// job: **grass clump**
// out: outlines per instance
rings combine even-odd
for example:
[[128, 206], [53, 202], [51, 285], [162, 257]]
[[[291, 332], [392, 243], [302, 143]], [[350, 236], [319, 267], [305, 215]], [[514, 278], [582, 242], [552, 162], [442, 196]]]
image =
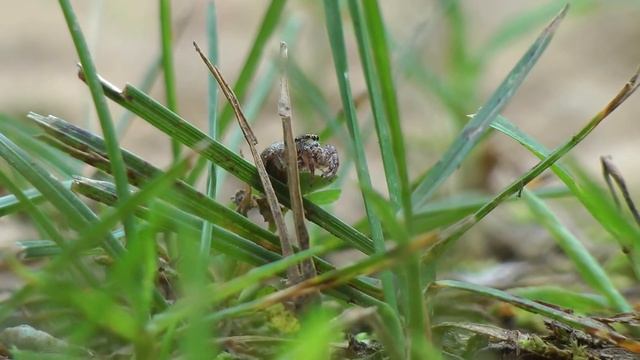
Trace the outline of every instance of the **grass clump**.
[[[281, 43], [281, 58], [269, 59], [265, 77], [255, 80], [266, 45], [282, 24], [287, 41], [301, 26], [285, 10], [285, 1], [271, 0], [237, 80], [230, 86], [219, 66], [219, 38], [222, 34], [213, 1], [207, 4], [207, 54], [195, 46], [214, 76], [209, 78], [207, 130], [202, 131], [178, 112], [173, 27], [169, 0], [158, 1], [162, 55], [151, 65], [143, 85], [117, 87], [98, 75], [70, 1], [59, 1], [80, 61], [79, 77], [89, 86], [102, 131], [94, 134], [58, 117], [29, 113], [24, 122], [3, 115], [0, 127], [0, 183], [10, 194], [0, 197], [0, 217], [26, 213], [42, 238], [22, 241], [1, 255], [7, 270], [19, 278], [22, 286], [0, 302], [0, 354], [14, 358], [96, 358], [179, 359], [331, 358], [452, 359], [497, 356], [551, 358], [598, 358], [611, 353], [626, 359], [640, 352], [633, 303], [624, 290], [640, 275], [638, 226], [578, 166], [559, 163], [638, 88], [638, 72], [583, 127], [554, 150], [548, 150], [501, 114], [553, 39], [569, 7], [545, 6], [506, 25], [475, 55], [466, 44], [464, 15], [458, 1], [442, 1], [451, 31], [452, 64], [459, 83], [444, 83], [404, 45], [395, 43], [377, 1], [323, 1], [323, 20], [342, 109], [332, 109], [318, 84], [294, 61], [287, 60], [287, 44]], [[584, 285], [568, 288], [550, 278], [541, 287], [511, 283], [501, 288], [450, 278], [451, 250], [459, 239], [500, 206], [524, 205], [531, 222], [547, 230], [561, 250], [567, 271], [580, 278]], [[404, 134], [396, 74], [412, 72], [448, 111], [457, 134], [437, 163], [412, 180], [408, 157], [411, 145]], [[540, 160], [496, 194], [445, 196], [438, 189], [463, 165], [469, 177], [493, 129], [511, 138]], [[296, 105], [302, 99], [302, 111], [315, 111], [326, 120], [322, 143], [341, 137], [348, 151], [341, 152], [339, 177], [322, 183], [330, 189], [301, 186], [295, 169], [319, 160], [318, 155], [295, 149]], [[259, 153], [260, 135], [253, 132], [252, 121], [273, 84], [280, 64], [281, 94], [278, 110], [284, 128], [284, 152], [289, 157], [286, 182], [269, 176]], [[606, 245], [618, 249], [622, 265], [614, 270], [587, 247], [546, 203], [557, 197], [576, 200], [611, 239]], [[171, 144], [171, 164], [162, 170], [121, 147], [118, 139], [133, 114], [162, 132]], [[537, 26], [543, 29], [485, 103], [476, 101], [477, 78], [486, 64], [517, 35], [528, 34]], [[351, 226], [331, 210], [350, 167], [355, 168], [365, 218]], [[362, 98], [368, 100], [384, 174], [371, 172], [368, 133], [361, 124]], [[244, 183], [231, 205], [219, 191], [228, 174]], [[222, 135], [247, 139], [254, 161], [246, 160]], [[166, 106], [148, 94], [154, 77], [163, 74]], [[367, 94], [355, 95], [350, 79], [354, 68], [363, 70]], [[355, 262], [335, 265], [327, 256], [349, 250], [362, 253]], [[347, 29], [353, 27], [360, 64], [350, 63]], [[549, 169], [562, 181], [562, 186], [545, 186], [535, 182]], [[114, 123], [106, 102], [112, 101], [125, 111], [121, 123]], [[244, 214], [255, 207], [273, 225], [270, 229]], [[374, 190], [374, 179], [384, 175], [388, 197]], [[617, 169], [615, 181], [624, 189], [627, 204], [632, 201]], [[314, 182], [317, 174], [312, 170], [301, 182]], [[219, 105], [219, 85], [229, 104]], [[291, 212], [294, 226], [283, 220]], [[83, 164], [94, 170], [87, 178]]]

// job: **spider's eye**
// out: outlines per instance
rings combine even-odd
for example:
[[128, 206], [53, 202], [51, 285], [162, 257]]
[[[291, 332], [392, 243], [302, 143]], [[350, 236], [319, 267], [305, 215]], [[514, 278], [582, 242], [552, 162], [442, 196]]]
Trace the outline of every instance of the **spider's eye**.
[[319, 136], [314, 134], [312, 136], [311, 134], [311, 139], [315, 141], [318, 141], [319, 140]]

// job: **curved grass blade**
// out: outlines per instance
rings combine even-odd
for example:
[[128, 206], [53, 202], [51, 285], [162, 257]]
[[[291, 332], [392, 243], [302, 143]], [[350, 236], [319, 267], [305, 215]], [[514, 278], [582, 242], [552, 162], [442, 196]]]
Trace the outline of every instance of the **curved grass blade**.
[[[105, 140], [107, 152], [111, 161], [112, 171], [115, 181], [120, 199], [125, 200], [129, 194], [125, 166], [120, 152], [117, 137], [110, 113], [98, 75], [85, 40], [75, 14], [69, 0], [58, 0], [66, 21], [82, 66], [81, 71], [90, 90]], [[135, 231], [135, 224], [133, 216], [128, 216], [123, 219], [125, 231], [128, 235], [132, 235]]]
[[[550, 167], [588, 136], [600, 123], [629, 97], [634, 93], [640, 84], [639, 80], [640, 72], [640, 67], [636, 72], [611, 101], [582, 128], [578, 133], [573, 136], [564, 144], [552, 152], [527, 172], [514, 181], [501, 192], [471, 216], [454, 225], [447, 231], [447, 235], [438, 241], [429, 251], [428, 257], [432, 260], [436, 259], [452, 244], [463, 234], [496, 208], [501, 203], [513, 195], [519, 192], [531, 181], [538, 176], [545, 170]], [[631, 251], [635, 251], [635, 246]]]
[[[15, 195], [6, 195], [1, 197], [0, 198], [0, 218], [7, 215], [23, 210], [25, 207], [23, 202], [18, 199]], [[38, 204], [44, 199], [42, 195], [35, 189], [31, 188], [23, 191], [24, 198], [34, 204]]]
[[[370, 227], [376, 253], [382, 253], [385, 249], [384, 237], [380, 220], [374, 212], [370, 201], [365, 192], [373, 188], [368, 168], [367, 161], [362, 140], [350, 84], [348, 78], [348, 67], [346, 51], [339, 7], [337, 3], [330, 0], [324, 2], [326, 24], [339, 88], [348, 129], [351, 139], [351, 145], [353, 149], [358, 180], [361, 188], [365, 211]], [[384, 272], [382, 277], [385, 300], [392, 308], [397, 309], [398, 307], [392, 273]]]
[[[207, 27], [208, 49], [208, 56], [214, 64], [218, 64], [218, 50], [217, 19], [215, 3], [211, 0], [207, 5]], [[217, 115], [218, 107], [218, 87], [214, 80], [208, 76], [208, 134], [213, 140], [218, 140], [218, 119]], [[216, 199], [216, 189], [218, 181], [218, 172], [214, 163], [208, 161], [208, 168], [206, 184], [206, 194], [209, 198]], [[211, 247], [211, 236], [213, 232], [213, 224], [204, 220], [201, 236], [201, 241], [200, 252], [204, 255], [208, 255]]]
[[[412, 211], [411, 198], [411, 191], [406, 162], [406, 152], [402, 130], [395, 86], [394, 85], [390, 54], [386, 36], [387, 35], [381, 11], [377, 0], [361, 1], [365, 22], [360, 24], [365, 25], [369, 36], [369, 47], [372, 51], [375, 68], [380, 87], [380, 99], [384, 105], [386, 115], [385, 119], [388, 124], [392, 152], [396, 162], [396, 167], [399, 180], [399, 199], [407, 225], [411, 228]], [[362, 40], [366, 42], [367, 36], [365, 32]], [[378, 134], [380, 139], [383, 134]], [[354, 5], [355, 0], [351, 0]]]
[[393, 205], [397, 211], [401, 211], [401, 206], [402, 190], [398, 170], [399, 165], [394, 152], [389, 126], [379, 78], [378, 78], [372, 54], [370, 38], [360, 6], [356, 0], [350, 0], [348, 4], [357, 40], [360, 58], [367, 86], [379, 144], [388, 191]]
[[[22, 191], [13, 181], [0, 170], [0, 183], [15, 195], [23, 205], [33, 220], [44, 237], [52, 239], [59, 248], [66, 248], [67, 242], [50, 219], [39, 209], [35, 205]], [[96, 278], [84, 264], [76, 259], [73, 259], [72, 263], [75, 269], [80, 272], [85, 281], [89, 282], [90, 284], [95, 285], [97, 282]]]
[[36, 140], [37, 130], [17, 119], [0, 113], [0, 133], [3, 133], [6, 137], [11, 139], [15, 144], [29, 153], [34, 155], [36, 159], [44, 159], [53, 166], [54, 169], [66, 176], [70, 176], [76, 173], [79, 165], [75, 160], [63, 157], [61, 153], [42, 143]]
[[[618, 240], [625, 251], [629, 256], [637, 278], [640, 278], [640, 229], [627, 221], [607, 198], [603, 196], [597, 187], [589, 181], [587, 177], [582, 177], [582, 183], [578, 183], [577, 179], [561, 164], [555, 164], [550, 168], [590, 213], [612, 236]], [[538, 158], [543, 159], [551, 153], [545, 146], [519, 129], [505, 117], [498, 116], [492, 127], [517, 141]]]
[[[175, 79], [175, 73], [172, 48], [173, 48], [171, 17], [171, 4], [170, 0], [160, 0], [159, 5], [160, 28], [162, 56], [162, 63], [166, 102], [169, 109], [174, 112], [178, 113]], [[177, 161], [180, 153], [180, 144], [172, 139], [172, 153], [174, 161]]]
[[[176, 195], [168, 200], [182, 209], [202, 218], [224, 227], [261, 244], [269, 249], [277, 249], [278, 239], [270, 232], [258, 226], [239, 214], [209, 198], [179, 180], [175, 185]], [[40, 126], [57, 141], [54, 145], [60, 146], [62, 143], [62, 150], [87, 163], [106, 172], [110, 172], [110, 166], [104, 152], [104, 143], [102, 139], [58, 118], [52, 116], [44, 117], [33, 113], [29, 115]], [[123, 150], [123, 157], [129, 168], [128, 175], [132, 184], [137, 186], [141, 186], [152, 177], [160, 176], [162, 171], [134, 155]], [[160, 194], [161, 199], [169, 194]]]
[[603, 323], [587, 317], [579, 316], [563, 310], [545, 305], [526, 299], [495, 289], [463, 282], [450, 280], [442, 280], [434, 282], [433, 289], [445, 288], [463, 290], [509, 303], [526, 311], [544, 316], [570, 326], [578, 328], [598, 338], [636, 353], [640, 353], [640, 342], [628, 338], [612, 329], [607, 325]]
[[[28, 155], [0, 133], [0, 157], [2, 157], [26, 179], [54, 206], [62, 213], [64, 214], [70, 226], [76, 230], [81, 231], [89, 227], [98, 220], [97, 216], [82, 202], [47, 171], [31, 160]], [[121, 243], [111, 236], [107, 235], [103, 246], [111, 255], [116, 256], [122, 253], [124, 249]]]
[[521, 13], [511, 18], [500, 27], [497, 31], [493, 33], [488, 41], [484, 45], [480, 47], [480, 51], [477, 56], [479, 60], [485, 62], [491, 59], [492, 56], [516, 40], [521, 38], [534, 28], [543, 24], [552, 16], [558, 13], [560, 7], [558, 3], [552, 1]]
[[[441, 227], [448, 226], [458, 221], [480, 209], [485, 204], [493, 198], [485, 195], [462, 194], [460, 195], [428, 203], [422, 208], [418, 212], [414, 213], [414, 225], [413, 230], [415, 234], [423, 233]], [[533, 193], [540, 198], [551, 199], [566, 197], [573, 194], [565, 187], [551, 187], [547, 188], [533, 190]], [[512, 196], [505, 201], [517, 201], [521, 198], [517, 196]]]
[[426, 176], [414, 191], [412, 197], [414, 209], [424, 205], [438, 188], [460, 165], [474, 146], [478, 143], [489, 128], [491, 123], [511, 98], [544, 51], [551, 40], [561, 21], [568, 9], [568, 4], [563, 9], [544, 30], [511, 71], [502, 83], [489, 99], [466, 125], [450, 147], [433, 168], [429, 170]]
[[601, 312], [609, 306], [607, 299], [600, 295], [585, 293], [581, 293], [569, 290], [564, 287], [550, 286], [530, 286], [528, 287], [513, 288], [509, 289], [509, 293], [535, 301], [549, 303], [563, 307], [570, 308], [576, 312], [584, 314]]
[[527, 204], [539, 223], [546, 227], [549, 232], [553, 235], [557, 243], [571, 260], [582, 277], [584, 281], [607, 298], [610, 306], [619, 312], [630, 312], [632, 307], [615, 287], [605, 271], [579, 240], [564, 226], [560, 222], [555, 215], [540, 198], [536, 196], [526, 189], [523, 189], [522, 195]]

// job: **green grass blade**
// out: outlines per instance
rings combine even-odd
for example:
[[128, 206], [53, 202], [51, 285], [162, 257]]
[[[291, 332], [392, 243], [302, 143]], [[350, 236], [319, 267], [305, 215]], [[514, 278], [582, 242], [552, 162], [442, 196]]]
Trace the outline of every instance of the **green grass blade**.
[[[241, 103], [244, 99], [249, 88], [250, 83], [259, 65], [264, 48], [267, 42], [277, 27], [286, 2], [286, 0], [272, 0], [263, 18], [246, 60], [243, 66], [239, 76], [233, 88], [233, 91]], [[233, 113], [231, 107], [227, 104], [224, 108], [220, 118], [220, 133], [224, 134], [232, 119]]]
[[491, 288], [458, 281], [448, 280], [441, 280], [434, 283], [434, 289], [443, 288], [456, 289], [471, 292], [483, 296], [492, 298], [509, 303], [526, 311], [544, 316], [550, 319], [555, 320], [567, 325], [584, 330], [588, 333], [606, 341], [626, 348], [633, 347], [637, 349], [640, 344], [633, 340], [629, 339], [613, 330], [609, 326], [590, 318], [572, 314], [566, 311], [513, 295], [503, 291]]
[[6, 115], [0, 114], [0, 132], [10, 139], [18, 146], [34, 156], [37, 159], [45, 159], [56, 171], [65, 176], [70, 176], [76, 173], [80, 164], [68, 158], [63, 157], [61, 153], [40, 142], [35, 139], [39, 131], [27, 125], [23, 121]]
[[[431, 202], [414, 214], [414, 225], [413, 230], [415, 234], [425, 233], [434, 229], [451, 225], [478, 210], [485, 204], [490, 201], [492, 197], [486, 195], [482, 196], [470, 194], [462, 194], [462, 195]], [[573, 194], [565, 187], [553, 187], [555, 188], [538, 189], [534, 191], [536, 196], [547, 199], [566, 197]], [[521, 199], [517, 196], [512, 196], [506, 200], [512, 202]]]
[[[297, 284], [262, 297], [256, 300], [244, 303], [232, 308], [227, 308], [207, 316], [210, 321], [218, 321], [227, 317], [236, 316], [251, 310], [262, 309], [289, 299], [319, 290], [325, 291], [341, 285], [358, 276], [376, 273], [389, 268], [402, 265], [407, 257], [419, 251], [437, 239], [438, 235], [428, 235], [407, 244], [401, 244], [390, 250], [374, 254], [348, 266], [321, 274]], [[370, 306], [379, 306], [379, 300], [361, 296], [357, 299], [360, 304], [366, 304]]]
[[[120, 154], [117, 136], [106, 101], [103, 90], [87, 45], [72, 7], [69, 0], [58, 0], [66, 21], [82, 66], [81, 70], [90, 90], [107, 147], [107, 151], [113, 168], [112, 171], [118, 191], [119, 197], [124, 201], [128, 195], [128, 186], [124, 163]], [[133, 216], [128, 216], [123, 219], [125, 231], [128, 235], [135, 232], [135, 224]]]
[[[625, 219], [611, 202], [609, 198], [601, 195], [601, 191], [586, 177], [582, 177], [581, 184], [562, 164], [555, 164], [550, 168], [589, 212], [612, 236], [618, 240], [623, 247], [631, 251], [626, 251], [629, 255], [636, 277], [640, 277], [640, 257], [636, 252], [640, 247], [640, 229]], [[517, 141], [538, 158], [542, 159], [550, 154], [549, 150], [533, 138], [524, 133], [506, 118], [499, 116], [492, 126], [497, 130]]]
[[[175, 186], [177, 196], [167, 199], [183, 210], [188, 212], [238, 233], [266, 246], [277, 250], [278, 239], [275, 235], [253, 223], [241, 215], [209, 198], [182, 182], [178, 182]], [[108, 161], [104, 156], [104, 141], [100, 138], [60, 119], [52, 116], [44, 117], [33, 113], [29, 116], [49, 134], [60, 142], [64, 143], [64, 150], [69, 151], [70, 155], [80, 158], [91, 165], [109, 173], [110, 167]], [[123, 157], [129, 168], [128, 174], [132, 183], [137, 186], [143, 186], [149, 179], [160, 175], [162, 171], [127, 151], [122, 151]], [[161, 198], [169, 194], [161, 194]]]
[[[111, 117], [97, 73], [95, 65], [91, 57], [89, 50], [74, 12], [69, 0], [58, 0], [66, 21], [82, 66], [81, 71], [90, 90], [107, 147], [107, 151], [113, 167], [112, 171], [120, 198], [124, 200], [128, 195], [128, 185], [125, 171], [125, 167], [119, 149], [118, 141], [114, 126]], [[134, 217], [130, 216], [123, 219], [126, 234], [133, 234], [135, 231]]]
[[364, 73], [376, 128], [387, 186], [392, 203], [397, 211], [401, 210], [402, 189], [398, 172], [398, 163], [395, 159], [392, 141], [390, 134], [389, 123], [385, 109], [380, 86], [370, 48], [370, 38], [360, 6], [356, 0], [350, 0], [348, 4], [356, 36], [360, 58]]
[[[6, 195], [1, 197], [0, 198], [0, 218], [25, 209], [24, 202], [20, 200], [14, 195]], [[35, 205], [43, 201], [43, 196], [35, 189], [31, 188], [23, 191], [22, 195], [29, 201]]]
[[426, 176], [417, 187], [413, 193], [413, 204], [414, 208], [422, 206], [442, 183], [457, 169], [472, 149], [482, 138], [495, 118], [515, 93], [517, 89], [546, 48], [569, 7], [565, 7], [547, 27], [510, 72], [503, 82], [482, 107], [466, 125], [450, 147], [434, 167], [430, 169]]
[[[28, 155], [0, 133], [0, 157], [3, 158], [38, 190], [42, 195], [66, 217], [70, 226], [76, 230], [81, 231], [88, 227], [98, 219], [96, 215], [67, 188], [57, 180], [47, 171], [30, 159]], [[104, 244], [105, 249], [113, 255], [118, 255], [124, 251], [123, 247], [117, 240], [108, 235]]]
[[[219, 240], [211, 243], [212, 249], [254, 265], [260, 265], [278, 258], [275, 252], [267, 250], [256, 243], [214, 224], [212, 236]], [[202, 219], [191, 214], [183, 211], [164, 201], [157, 201], [154, 205], [155, 214], [153, 216], [160, 217], [159, 223], [164, 225], [163, 230], [174, 231], [181, 229], [185, 231], [189, 230], [190, 238], [199, 233], [202, 228]], [[112, 183], [77, 177], [74, 181], [72, 187], [73, 191], [109, 206], [114, 206], [117, 199]], [[140, 206], [135, 211], [137, 216], [143, 219], [149, 219], [152, 215], [148, 208]]]
[[[208, 77], [208, 134], [213, 140], [218, 140], [218, 121], [217, 117], [218, 105], [218, 85], [212, 77]], [[207, 5], [207, 17], [208, 57], [213, 64], [218, 64], [218, 47], [217, 24], [215, 3], [211, 0]], [[209, 162], [206, 184], [206, 195], [210, 198], [215, 199], [216, 195], [218, 172], [214, 163]], [[211, 237], [213, 230], [212, 224], [208, 221], [204, 221], [202, 230], [200, 252], [204, 255], [208, 255], [211, 247]]]
[[619, 312], [627, 312], [631, 311], [632, 307], [625, 299], [615, 287], [607, 275], [605, 271], [577, 238], [564, 226], [560, 222], [553, 213], [540, 198], [536, 196], [526, 189], [523, 189], [522, 195], [527, 204], [539, 223], [543, 225], [554, 237], [558, 245], [571, 260], [582, 277], [584, 281], [607, 298], [610, 306]]
[[[51, 220], [39, 209], [34, 204], [13, 181], [0, 170], [0, 183], [15, 195], [18, 200], [22, 203], [44, 237], [52, 239], [58, 247], [66, 248], [67, 242], [63, 236], [58, 230]], [[80, 273], [84, 279], [92, 284], [96, 284], [97, 281], [88, 268], [81, 262], [74, 258], [71, 262]]]
[[[40, 232], [43, 237], [52, 239], [56, 244], [64, 245], [65, 241], [64, 237], [60, 233], [49, 218], [41, 211], [37, 208], [31, 198], [0, 169], [0, 184], [12, 193], [14, 197], [18, 200], [30, 215], [36, 224]], [[31, 189], [32, 199], [34, 193], [40, 195], [38, 192]]]
[[[207, 141], [208, 146], [200, 153], [239, 179], [261, 191], [261, 184], [256, 170], [254, 166], [218, 142], [212, 139], [176, 114], [169, 111], [156, 101], [132, 86], [127, 86], [124, 92], [105, 82], [104, 84], [106, 94], [117, 103], [134, 112], [158, 129], [175, 138], [185, 145], [191, 147], [203, 141]], [[348, 225], [318, 206], [304, 199], [304, 203], [308, 219], [361, 251], [365, 253], [373, 253], [372, 241]], [[278, 198], [282, 204], [288, 207], [289, 203], [286, 186], [275, 179], [271, 179]]]
[[[447, 235], [438, 241], [429, 251], [428, 257], [433, 261], [441, 256], [443, 252], [463, 234], [496, 208], [500, 204], [505, 200], [522, 190], [528, 183], [554, 164], [588, 136], [601, 122], [624, 102], [627, 98], [633, 94], [640, 84], [638, 82], [640, 74], [640, 67], [636, 72], [613, 99], [597, 114], [577, 133], [561, 146], [556, 149], [543, 159], [536, 165], [505, 188], [500, 193], [478, 210], [470, 217], [451, 227]], [[635, 246], [631, 249], [634, 254], [637, 248]]]
[[[413, 235], [423, 234], [432, 230], [449, 226], [480, 209], [484, 205], [492, 199], [492, 196], [469, 193], [462, 193], [454, 196], [431, 202], [419, 210], [421, 211], [414, 213], [413, 226]], [[542, 198], [549, 199], [565, 197], [573, 195], [566, 187], [550, 187], [533, 191], [536, 195]], [[368, 233], [368, 225], [365, 218], [355, 223], [354, 227], [364, 233]], [[511, 196], [505, 201], [517, 201], [521, 199], [516, 196]], [[324, 236], [319, 239], [319, 242], [328, 237]]]
[[548, 303], [571, 309], [576, 312], [584, 314], [591, 314], [601, 312], [609, 307], [607, 299], [600, 295], [581, 293], [569, 290], [564, 287], [552, 286], [530, 286], [528, 287], [513, 288], [509, 289], [509, 293], [535, 301], [540, 302]]
[[76, 242], [85, 246], [90, 247], [93, 242], [109, 233], [110, 229], [117, 225], [121, 218], [126, 215], [128, 216], [133, 214], [135, 209], [140, 205], [158, 197], [160, 193], [164, 192], [169, 186], [173, 184], [174, 180], [180, 176], [185, 172], [189, 165], [190, 157], [185, 157], [177, 161], [164, 173], [155, 177], [148, 182], [138, 191], [127, 197], [127, 200], [119, 202], [116, 206], [106, 211], [101, 217], [100, 221], [94, 224], [89, 228], [84, 230], [78, 238], [87, 240]]
[[[376, 0], [360, 1], [363, 7], [366, 27], [370, 36], [370, 46], [375, 64], [375, 69], [380, 85], [380, 99], [383, 103], [390, 132], [393, 155], [397, 163], [396, 167], [399, 176], [400, 196], [402, 207], [407, 225], [411, 228], [412, 211], [411, 204], [411, 190], [407, 170], [405, 145], [400, 120], [399, 108], [397, 100], [397, 92], [395, 88], [389, 48], [386, 36], [386, 30], [380, 8]], [[383, 137], [378, 133], [379, 138]]]
[[[372, 189], [372, 185], [361, 135], [350, 85], [348, 79], [348, 70], [346, 50], [339, 8], [336, 2], [329, 0], [324, 2], [326, 24], [329, 37], [340, 94], [351, 140], [351, 145], [355, 154], [355, 162], [357, 174], [362, 193], [365, 210], [370, 227], [376, 253], [385, 252], [385, 243], [380, 220], [374, 212], [365, 192]], [[398, 308], [393, 280], [391, 272], [384, 272], [382, 277], [385, 300], [392, 308]]]
[[[146, 92], [149, 92], [153, 86], [159, 75], [162, 67], [162, 56], [160, 55], [150, 64], [148, 66], [146, 70], [139, 83], [139, 88]], [[117, 122], [116, 127], [116, 132], [119, 136], [123, 136], [129, 128], [133, 119], [134, 119], [134, 114], [126, 110], [120, 117]]]
[[54, 241], [48, 240], [25, 240], [23, 241], [18, 241], [15, 245], [19, 248], [18, 253], [20, 258], [28, 259], [32, 259], [51, 256], [58, 255], [63, 251]]
[[541, 5], [533, 9], [528, 10], [511, 18], [499, 28], [481, 48], [480, 53], [476, 56], [482, 61], [487, 61], [499, 51], [515, 41], [521, 38], [532, 30], [548, 21], [553, 15], [558, 13], [560, 6], [557, 2], [552, 2]]
[[[161, 37], [162, 59], [166, 102], [169, 109], [174, 112], [178, 113], [174, 64], [173, 57], [173, 40], [171, 14], [171, 0], [159, 0], [160, 31]], [[172, 153], [174, 161], [177, 161], [180, 151], [180, 144], [172, 139]]]

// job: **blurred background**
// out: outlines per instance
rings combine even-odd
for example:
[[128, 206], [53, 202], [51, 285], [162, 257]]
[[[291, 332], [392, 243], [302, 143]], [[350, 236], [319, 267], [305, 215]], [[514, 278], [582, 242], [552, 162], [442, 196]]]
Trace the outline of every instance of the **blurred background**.
[[[476, 0], [458, 1], [381, 1], [394, 53], [398, 96], [409, 155], [410, 173], [414, 179], [436, 162], [468, 117], [486, 100], [564, 2]], [[612, 99], [640, 63], [640, 1], [587, 1], [572, 1], [572, 8], [544, 54], [503, 114], [551, 149], [565, 141]], [[100, 131], [87, 87], [76, 77], [77, 56], [60, 10], [56, 1], [3, 1], [0, 14], [0, 112], [21, 120], [29, 111], [55, 115], [94, 131]], [[158, 1], [85, 0], [73, 2], [101, 75], [119, 88], [126, 83], [138, 84], [160, 54]], [[338, 114], [341, 108], [320, 1], [288, 1], [279, 27], [266, 45], [263, 58], [248, 93], [247, 100], [257, 91], [256, 84], [268, 76], [281, 39], [288, 39], [292, 63], [316, 86], [332, 111], [324, 115], [309, 103], [308, 88], [292, 83], [295, 133], [320, 133], [327, 127], [326, 118]], [[203, 129], [206, 123], [207, 70], [191, 46], [193, 39], [206, 46], [205, 1], [173, 1], [173, 22], [177, 40], [174, 52], [179, 114]], [[571, 153], [581, 164], [599, 177], [599, 156], [611, 155], [630, 185], [632, 196], [640, 192], [640, 164], [637, 160], [640, 100], [636, 94], [603, 123], [588, 139]], [[229, 82], [234, 83], [250, 48], [268, 3], [261, 0], [215, 1], [218, 17], [220, 68]], [[508, 138], [495, 133], [477, 155], [482, 171], [469, 172], [478, 178], [457, 177], [445, 187], [449, 195], [465, 191], [493, 193], [534, 164], [537, 160]], [[137, 118], [122, 139], [123, 146], [161, 167], [171, 161], [170, 143], [164, 135]], [[276, 110], [278, 78], [253, 117], [261, 148], [281, 138], [281, 126]], [[349, 223], [362, 218], [362, 202], [352, 166], [342, 167], [343, 190], [335, 214]], [[382, 167], [372, 127], [369, 105], [365, 100], [358, 110], [363, 132], [369, 135], [369, 164], [377, 190], [386, 193]], [[346, 28], [354, 95], [367, 94], [352, 29]], [[35, 236], [28, 226], [5, 218], [0, 221], [3, 242]], [[347, 151], [344, 131], [325, 141], [336, 145], [344, 156]], [[158, 78], [150, 94], [165, 103], [162, 78]], [[229, 181], [218, 198], [225, 201], [241, 184]], [[438, 88], [451, 92], [454, 101], [448, 103]], [[122, 108], [111, 106], [114, 119], [122, 115]], [[232, 146], [232, 136], [225, 133], [224, 142]]]

